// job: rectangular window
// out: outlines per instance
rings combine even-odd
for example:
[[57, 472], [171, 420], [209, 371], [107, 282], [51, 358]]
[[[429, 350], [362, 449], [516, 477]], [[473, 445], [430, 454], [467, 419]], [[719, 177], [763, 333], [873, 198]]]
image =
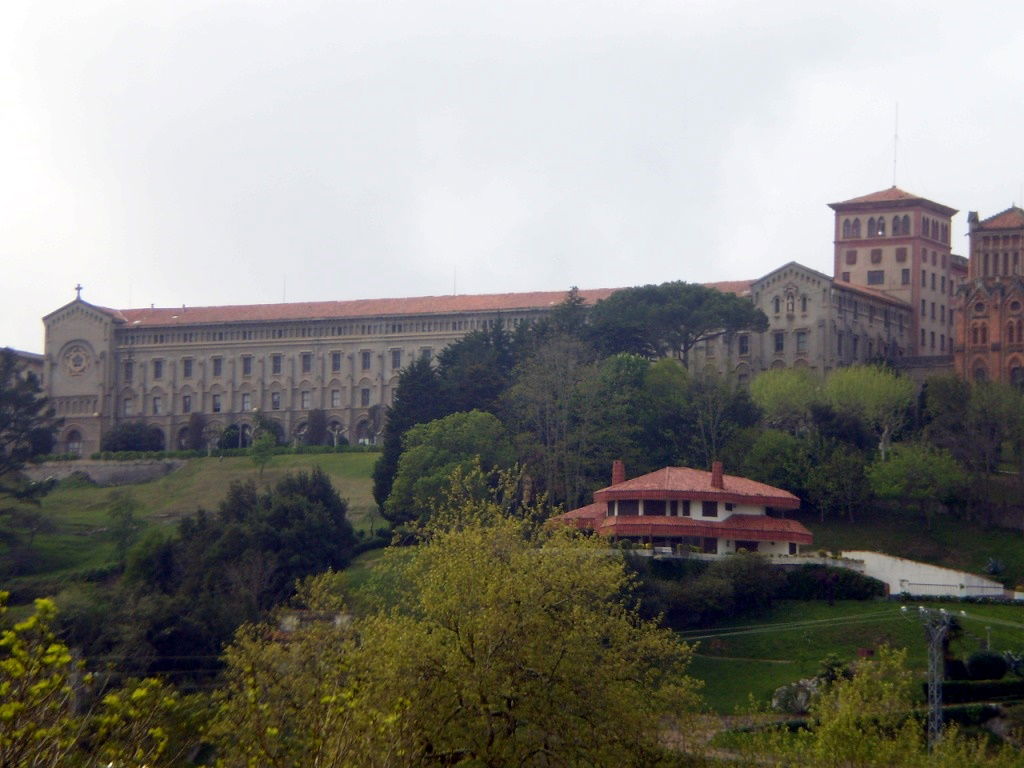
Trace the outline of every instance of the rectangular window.
[[681, 502], [681, 510], [680, 512], [681, 516], [691, 517], [691, 504], [690, 500], [685, 500]]
[[932, 320], [936, 319], [936, 307], [935, 302], [931, 302], [930, 309], [930, 315]]
[[925, 270], [921, 270], [921, 287], [927, 287], [927, 274]]
[[703, 501], [701, 513], [703, 517], [718, 517], [718, 503], [715, 501]]
[[725, 503], [725, 510], [728, 511], [733, 511], [735, 506], [734, 503], [730, 503], [729, 502]]
[[901, 269], [901, 285], [910, 285], [910, 269]]
[[370, 404], [370, 388], [362, 388], [360, 391], [360, 403], [362, 407], [368, 407]]
[[420, 355], [421, 359], [429, 361], [432, 357], [432, 348], [427, 347], [420, 349]]
[[342, 357], [341, 352], [336, 351], [331, 353], [331, 368], [332, 372], [341, 372], [341, 365]]
[[931, 273], [931, 288], [932, 290], [936, 290], [936, 275], [933, 271], [933, 273]]
[[361, 369], [365, 371], [370, 369], [371, 365], [371, 352], [367, 350], [363, 350], [361, 353]]
[[223, 365], [223, 359], [219, 357], [215, 357], [212, 361], [212, 367], [213, 373], [211, 374], [215, 377], [219, 377], [222, 375]]
[[745, 334], [741, 334], [738, 338], [738, 351], [740, 355], [749, 355], [749, 337]]
[[282, 357], [279, 353], [271, 356], [271, 366], [272, 374], [279, 375], [282, 371]]
[[843, 282], [850, 282], [850, 273], [848, 272], [842, 272], [842, 274], [841, 278]]
[[153, 396], [152, 401], [152, 407], [154, 415], [161, 415], [163, 411], [162, 406], [162, 396]]
[[153, 360], [153, 379], [162, 379], [163, 375], [163, 360]]
[[300, 396], [301, 410], [309, 410], [311, 405], [311, 393], [308, 391], [301, 391]]
[[868, 285], [884, 285], [884, 270], [869, 270], [867, 273], [867, 281]]
[[302, 353], [301, 358], [301, 367], [302, 373], [312, 373], [313, 357], [311, 353]]
[[895, 252], [895, 256], [896, 262], [901, 263], [906, 262], [907, 258], [907, 249], [904, 247], [898, 247]]
[[857, 250], [847, 250], [846, 253], [846, 265], [855, 265], [857, 261]]
[[242, 357], [242, 376], [252, 376], [252, 364], [253, 360], [252, 356], [247, 355]]
[[945, 293], [946, 291], [946, 276], [944, 275], [940, 277], [942, 278], [940, 283], [941, 287], [941, 292]]
[[946, 318], [946, 309], [945, 305], [940, 305], [940, 320], [941, 322], [945, 322]]
[[780, 354], [784, 352], [785, 346], [785, 332], [779, 331], [773, 333], [774, 345], [774, 349], [775, 353]]
[[132, 382], [133, 378], [133, 370], [134, 366], [132, 361], [126, 361], [124, 364], [124, 381], [128, 383]]
[[186, 414], [191, 413], [192, 407], [192, 399], [191, 395], [182, 395], [182, 412]]
[[926, 342], [926, 333], [925, 329], [922, 328], [920, 331], [920, 343], [923, 348]]
[[130, 397], [126, 397], [123, 401], [123, 416], [132, 416], [134, 412], [134, 408], [133, 399]]
[[844, 336], [842, 331], [837, 332], [837, 354], [842, 357], [843, 351], [843, 340]]
[[935, 348], [935, 332], [931, 330], [930, 335], [930, 347], [933, 351]]
[[279, 392], [271, 392], [271, 409], [276, 411], [281, 409], [281, 396]]
[[940, 351], [945, 351], [945, 334], [940, 334]]
[[872, 264], [877, 264], [881, 263], [882, 257], [882, 249], [871, 249], [870, 259]]
[[252, 410], [252, 401], [250, 393], [243, 393], [241, 396], [241, 408], [243, 412], [247, 412]]
[[402, 352], [400, 349], [391, 349], [391, 367], [393, 370], [397, 370], [401, 368], [401, 364]]
[[795, 333], [796, 343], [796, 351], [798, 354], [807, 352], [807, 342], [808, 332], [804, 330], [800, 330]]
[[221, 412], [222, 408], [222, 400], [220, 394], [212, 394], [212, 412], [217, 413]]
[[330, 398], [332, 408], [337, 408], [341, 407], [341, 393], [339, 389], [335, 389], [331, 391], [331, 400]]
[[921, 316], [926, 318], [927, 314], [927, 304], [926, 300], [922, 299], [921, 302]]
[[855, 333], [851, 338], [852, 351], [852, 355], [855, 360], [858, 356], [859, 350], [859, 337]]
[[182, 364], [183, 366], [183, 378], [191, 378], [193, 375], [193, 359], [184, 359]]

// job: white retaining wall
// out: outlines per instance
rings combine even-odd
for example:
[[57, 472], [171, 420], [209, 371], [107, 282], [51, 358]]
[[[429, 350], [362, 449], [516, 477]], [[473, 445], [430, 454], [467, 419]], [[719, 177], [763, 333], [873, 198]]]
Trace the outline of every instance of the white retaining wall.
[[843, 551], [842, 557], [864, 562], [863, 574], [885, 582], [894, 596], [903, 593], [925, 596], [979, 597], [1004, 597], [1004, 585], [990, 579], [970, 573], [923, 563], [870, 551]]

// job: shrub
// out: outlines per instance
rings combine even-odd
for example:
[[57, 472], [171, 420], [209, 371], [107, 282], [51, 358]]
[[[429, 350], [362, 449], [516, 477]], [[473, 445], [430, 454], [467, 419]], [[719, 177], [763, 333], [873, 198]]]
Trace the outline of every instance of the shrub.
[[1000, 680], [1005, 676], [1008, 670], [1008, 663], [1001, 653], [989, 650], [981, 650], [972, 654], [966, 662], [967, 670], [972, 680]]
[[[994, 681], [947, 681], [942, 684], [942, 696], [944, 702], [951, 704], [1001, 700], [1011, 700], [1024, 698], [1024, 680]], [[927, 686], [923, 683], [923, 689], [927, 692]]]
[[885, 590], [883, 582], [846, 569], [808, 564], [787, 572], [786, 579], [779, 596], [784, 599], [805, 600], [864, 600], [884, 596]]

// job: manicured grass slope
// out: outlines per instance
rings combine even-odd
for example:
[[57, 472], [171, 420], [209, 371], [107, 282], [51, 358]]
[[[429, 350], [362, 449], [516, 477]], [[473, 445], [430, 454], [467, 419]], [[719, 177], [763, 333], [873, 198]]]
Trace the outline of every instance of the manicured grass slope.
[[[750, 695], [760, 704], [767, 703], [775, 687], [816, 673], [823, 658], [832, 652], [847, 660], [855, 658], [858, 648], [876, 648], [882, 644], [907, 649], [910, 666], [923, 674], [926, 663], [926, 651], [922, 626], [916, 615], [918, 602], [908, 603], [908, 614], [902, 614], [899, 603], [891, 601], [840, 601], [831, 607], [824, 602], [780, 601], [764, 615], [721, 624], [713, 629], [681, 633], [685, 639], [700, 643], [691, 672], [706, 683], [705, 697], [713, 710], [729, 715], [738, 707], [746, 707]], [[919, 603], [953, 612], [965, 611], [968, 615], [961, 619], [965, 631], [963, 637], [952, 649], [966, 656], [978, 649], [990, 632], [993, 649], [1024, 651], [1024, 608], [1013, 605], [985, 605], [950, 603]]]
[[128, 492], [137, 503], [136, 515], [148, 526], [169, 526], [200, 508], [215, 510], [232, 481], [250, 479], [261, 485], [273, 484], [287, 473], [320, 467], [327, 474], [342, 497], [348, 500], [350, 521], [357, 530], [369, 531], [381, 527], [382, 522], [372, 497], [372, 469], [377, 457], [376, 453], [332, 454], [275, 456], [265, 470], [261, 481], [251, 460], [247, 457], [194, 459], [178, 470], [158, 480], [142, 484], [110, 488], [64, 483], [43, 499], [41, 511], [55, 523], [55, 531], [37, 536], [33, 549], [36, 559], [33, 570], [55, 576], [109, 565], [115, 558], [115, 545], [109, 530], [111, 523], [108, 513], [113, 492]]

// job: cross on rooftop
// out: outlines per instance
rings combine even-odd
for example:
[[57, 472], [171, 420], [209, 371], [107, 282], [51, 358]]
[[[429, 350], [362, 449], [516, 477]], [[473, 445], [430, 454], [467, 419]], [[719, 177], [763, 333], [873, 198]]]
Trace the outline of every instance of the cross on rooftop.
[[80, 295], [83, 288], [83, 286], [79, 283], [75, 285], [76, 295], [76, 299], [80, 299]]

